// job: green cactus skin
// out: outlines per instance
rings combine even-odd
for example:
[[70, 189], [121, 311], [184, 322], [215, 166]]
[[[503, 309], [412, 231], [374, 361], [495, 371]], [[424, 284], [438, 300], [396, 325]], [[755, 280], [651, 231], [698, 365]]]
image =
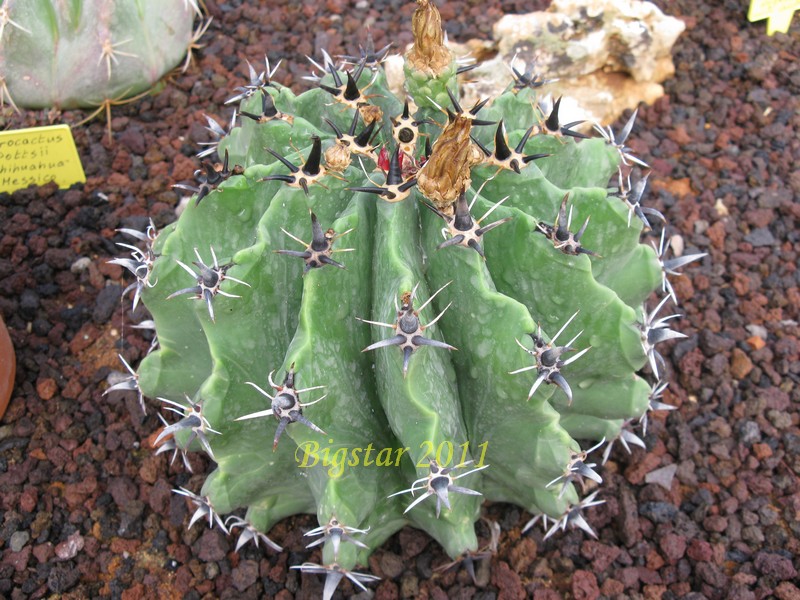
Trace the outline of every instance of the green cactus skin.
[[[303, 166], [316, 135], [327, 149], [337, 139], [325, 118], [346, 132], [354, 114], [320, 88], [297, 95], [263, 78], [239, 108], [254, 115], [262, 112], [262, 93], [270, 95], [278, 111], [293, 118], [245, 119], [221, 141], [218, 150], [244, 174], [228, 175], [199, 202], [190, 202], [177, 222], [161, 231], [152, 247], [157, 257], [141, 295], [155, 322], [160, 346], [142, 361], [136, 377], [144, 395], [182, 403], [188, 397], [201, 405], [216, 466], [195, 500], [201, 514], [246, 510], [245, 521], [265, 535], [276, 521], [294, 513], [315, 512], [325, 533], [321, 566], [302, 565], [303, 570], [328, 573], [327, 597], [343, 575], [360, 584], [367, 577], [353, 573], [384, 540], [408, 523], [429, 532], [454, 559], [479, 550], [474, 528], [483, 499], [510, 502], [557, 523], [590, 529], [575, 508], [593, 506], [594, 493], [581, 503], [574, 467], [582, 455], [579, 442], [625, 441], [626, 423], [644, 416], [654, 399], [651, 386], [640, 375], [657, 340], [648, 338], [649, 326], [667, 336], [676, 335], [644, 312], [643, 303], [662, 282], [663, 261], [650, 246], [639, 243], [644, 225], [605, 189], [619, 167], [621, 150], [601, 138], [578, 140], [548, 133], [531, 89], [508, 90], [480, 113], [481, 120], [504, 120], [510, 146], [516, 146], [531, 125], [540, 125], [524, 146], [524, 154], [547, 154], [513, 172], [485, 164], [472, 167], [467, 195], [474, 219], [492, 210], [485, 221], [507, 220], [479, 239], [483, 254], [459, 245], [440, 248], [444, 220], [422, 204], [426, 201], [416, 188], [401, 202], [348, 188], [381, 186], [386, 179], [371, 159], [354, 160], [339, 176], [326, 175], [305, 192], [295, 185], [304, 171], [291, 172], [274, 154]], [[213, 250], [228, 278], [213, 299], [214, 320], [205, 301], [173, 296], [193, 283], [186, 266], [199, 256], [207, 262]], [[394, 323], [411, 290], [423, 336], [438, 345], [415, 345], [404, 374], [404, 352], [396, 345], [371, 347], [398, 334]], [[291, 371], [307, 423], [289, 422], [272, 451], [279, 420], [273, 415], [249, 418], [270, 408], [270, 398], [285, 394], [284, 377]], [[298, 255], [311, 240], [311, 211], [323, 231], [332, 227], [334, 257], [343, 267], [308, 268]], [[563, 202], [572, 212], [572, 234], [591, 216], [580, 243], [592, 253], [564, 253], [541, 231], [555, 223]], [[401, 114], [403, 105], [388, 90], [383, 73], [365, 70], [358, 82], [362, 89], [369, 83], [386, 121]], [[535, 341], [564, 351], [560, 371], [567, 383], [541, 378], [532, 354]], [[436, 104], [457, 84], [454, 66], [434, 81], [415, 73], [409, 89], [437, 91]], [[451, 469], [448, 494], [427, 487], [433, 459]], [[427, 99], [413, 95], [418, 119], [447, 119]], [[487, 148], [494, 148], [494, 127], [473, 127], [473, 136]], [[191, 432], [178, 431], [175, 444], [186, 451]], [[387, 125], [376, 143], [394, 148]], [[427, 125], [423, 128], [435, 140], [441, 128]], [[321, 81], [334, 85], [330, 72]]]
[[15, 25], [7, 24], [0, 40], [0, 81], [4, 80], [13, 103], [19, 106], [34, 109], [53, 107], [64, 109], [96, 107], [107, 101], [121, 101], [151, 88], [169, 71], [179, 64], [186, 54], [193, 36], [192, 26], [196, 13], [186, 0], [2, 0], [0, 8]]

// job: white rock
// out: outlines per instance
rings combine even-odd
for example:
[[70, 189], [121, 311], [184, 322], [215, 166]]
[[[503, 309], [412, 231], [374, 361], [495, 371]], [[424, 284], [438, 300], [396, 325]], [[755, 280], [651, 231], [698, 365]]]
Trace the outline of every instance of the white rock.
[[78, 531], [77, 531], [72, 534], [64, 541], [58, 544], [55, 549], [55, 553], [58, 558], [62, 560], [67, 560], [75, 557], [84, 547], [85, 541]]
[[81, 257], [72, 263], [70, 267], [70, 271], [75, 274], [81, 273], [89, 268], [92, 262], [92, 260], [88, 257]]
[[768, 331], [764, 326], [756, 324], [749, 324], [744, 327], [751, 335], [756, 336], [766, 341], [768, 336]]
[[[569, 121], [581, 119], [606, 125], [615, 121], [625, 109], [634, 109], [641, 102], [651, 104], [664, 93], [661, 82], [674, 74], [671, 51], [672, 46], [685, 27], [681, 20], [664, 15], [653, 3], [636, 0], [554, 0], [548, 11], [522, 15], [506, 15], [495, 24], [493, 31], [497, 53], [495, 58], [483, 62], [470, 77], [481, 82], [480, 87], [469, 83], [463, 86], [464, 105], [469, 105], [481, 98], [497, 96], [513, 81], [508, 66], [516, 55], [515, 68], [523, 73], [530, 68], [545, 78], [559, 80], [544, 87], [542, 91], [559, 97], [571, 98], [583, 111], [563, 114], [563, 120]], [[477, 44], [451, 45], [458, 56], [464, 55]]]
[[645, 475], [645, 482], [649, 484], [656, 484], [660, 485], [667, 490], [671, 490], [671, 485], [677, 470], [677, 465], [673, 463], [664, 467], [655, 470], [650, 472]]
[[685, 27], [681, 20], [664, 15], [653, 3], [636, 0], [554, 0], [547, 11], [518, 15], [505, 15], [494, 27], [493, 33], [500, 54], [509, 61], [518, 49], [529, 60], [535, 56], [538, 64], [549, 77], [576, 77], [600, 70], [613, 70], [627, 73], [637, 81], [660, 82], [674, 73], [670, 52], [672, 46]]

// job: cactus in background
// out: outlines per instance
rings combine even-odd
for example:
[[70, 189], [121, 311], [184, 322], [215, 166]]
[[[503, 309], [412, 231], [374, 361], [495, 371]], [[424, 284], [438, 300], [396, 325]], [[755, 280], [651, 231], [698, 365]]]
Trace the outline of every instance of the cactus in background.
[[147, 246], [118, 261], [136, 276], [135, 291], [153, 315], [159, 345], [117, 389], [137, 389], [177, 415], [159, 435], [160, 451], [202, 450], [217, 463], [199, 493], [180, 489], [197, 507], [192, 519], [239, 532], [239, 546], [249, 540], [278, 548], [267, 536], [272, 524], [291, 514], [316, 513], [320, 527], [307, 532], [309, 547], [322, 546], [322, 561], [294, 567], [326, 575], [325, 597], [346, 577], [359, 587], [375, 578], [352, 570], [399, 528], [409, 523], [430, 533], [454, 559], [480, 556], [474, 527], [483, 500], [513, 502], [544, 522], [548, 536], [570, 525], [594, 535], [582, 510], [600, 503], [595, 489], [602, 480], [587, 455], [606, 443], [643, 444], [630, 427], [651, 409], [663, 409], [663, 362], [655, 347], [678, 334], [646, 302], [657, 288], [667, 289], [666, 276], [700, 255], [669, 259], [639, 238], [662, 215], [641, 205], [645, 178], [631, 184], [631, 171], [640, 163], [624, 145], [635, 117], [618, 136], [603, 127], [591, 138], [559, 120], [559, 102], [538, 97], [539, 78], [513, 69], [513, 82], [502, 96], [464, 110], [456, 98], [458, 65], [442, 44], [438, 12], [431, 2], [419, 0], [414, 20], [415, 46], [406, 60], [408, 99], [396, 99], [388, 90], [378, 53], [368, 50], [348, 72], [324, 55], [316, 88], [299, 95], [273, 81], [271, 65], [238, 90], [240, 124], [226, 134], [218, 127], [220, 164], [203, 163], [194, 197], [178, 220], [156, 235], [131, 232]]
[[130, 0], [104, 1], [3, 0], [0, 4], [0, 83], [10, 104], [33, 109], [55, 107], [62, 109], [96, 107], [130, 98], [150, 88], [166, 73], [179, 64], [204, 27], [194, 33], [192, 29], [195, 16], [200, 14], [195, 0]]

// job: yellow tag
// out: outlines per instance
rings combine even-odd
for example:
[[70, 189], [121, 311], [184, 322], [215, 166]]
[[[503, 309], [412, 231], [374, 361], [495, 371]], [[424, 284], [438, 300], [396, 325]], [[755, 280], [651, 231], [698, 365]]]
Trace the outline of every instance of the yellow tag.
[[787, 33], [795, 11], [800, 9], [800, 0], [751, 0], [747, 19], [751, 22], [767, 19], [767, 31], [768, 35], [772, 35], [776, 32]]
[[66, 125], [56, 125], [0, 132], [0, 192], [10, 192], [27, 187], [32, 184], [41, 185], [54, 181], [62, 188], [66, 188], [73, 184], [87, 181], [84, 173], [70, 128]]

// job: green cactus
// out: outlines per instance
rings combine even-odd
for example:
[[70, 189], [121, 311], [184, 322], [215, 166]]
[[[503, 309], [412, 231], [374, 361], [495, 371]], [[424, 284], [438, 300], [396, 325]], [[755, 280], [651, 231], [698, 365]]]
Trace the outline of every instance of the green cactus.
[[[484, 499], [516, 503], [549, 525], [547, 535], [569, 525], [593, 533], [580, 510], [598, 504], [595, 492], [580, 500], [585, 483], [602, 481], [577, 441], [643, 443], [626, 425], [665, 405], [658, 401], [665, 384], [649, 385], [639, 372], [658, 378], [663, 366], [654, 345], [678, 334], [644, 304], [670, 273], [698, 256], [668, 260], [639, 238], [657, 212], [640, 206], [643, 183], [631, 185], [629, 173], [638, 161], [624, 146], [634, 118], [617, 139], [609, 129], [592, 139], [559, 122], [558, 106], [537, 98], [531, 75], [516, 72], [512, 86], [490, 104], [463, 111], [455, 97], [457, 67], [452, 59], [438, 75], [411, 69], [414, 90], [444, 90], [448, 112], [437, 109], [443, 98], [410, 96], [411, 107], [390, 94], [378, 57], [368, 52], [351, 71], [338, 70], [326, 54], [317, 88], [298, 95], [272, 81], [270, 65], [239, 91], [241, 122], [218, 142], [222, 164], [205, 163], [195, 197], [177, 221], [155, 236], [131, 232], [148, 245], [119, 263], [137, 275], [134, 303], [141, 297], [154, 319], [159, 345], [118, 389], [137, 389], [181, 416], [160, 433], [161, 450], [203, 449], [217, 464], [198, 494], [181, 489], [197, 506], [194, 518], [240, 531], [240, 541], [273, 543], [265, 536], [276, 521], [294, 513], [316, 512], [320, 527], [308, 533], [311, 547], [322, 544], [322, 565], [307, 563], [297, 568], [327, 574], [326, 598], [344, 576], [360, 586], [373, 578], [352, 571], [405, 523], [428, 531], [455, 560], [479, 552], [474, 526]], [[611, 178], [620, 185], [613, 196], [606, 188]], [[436, 8], [422, 0], [418, 12]]]
[[180, 63], [193, 41], [193, 21], [198, 12], [196, 0], [128, 0], [106, 1], [3, 0], [0, 4], [0, 83], [10, 104], [34, 109], [56, 107], [63, 109], [96, 107], [111, 102], [119, 102], [149, 89], [166, 73]]

